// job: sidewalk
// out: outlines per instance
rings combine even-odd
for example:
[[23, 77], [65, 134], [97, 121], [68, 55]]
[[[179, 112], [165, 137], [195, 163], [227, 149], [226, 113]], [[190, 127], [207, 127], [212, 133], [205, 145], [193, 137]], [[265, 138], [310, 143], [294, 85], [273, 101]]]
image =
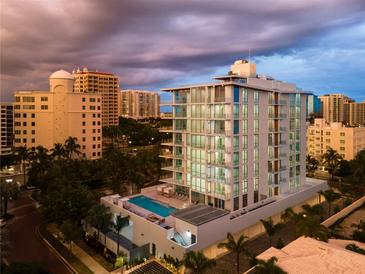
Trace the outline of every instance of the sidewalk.
[[74, 242], [72, 245], [72, 253], [81, 261], [93, 272], [96, 274], [109, 274], [109, 272], [105, 269], [96, 261], [89, 255], [77, 245]]

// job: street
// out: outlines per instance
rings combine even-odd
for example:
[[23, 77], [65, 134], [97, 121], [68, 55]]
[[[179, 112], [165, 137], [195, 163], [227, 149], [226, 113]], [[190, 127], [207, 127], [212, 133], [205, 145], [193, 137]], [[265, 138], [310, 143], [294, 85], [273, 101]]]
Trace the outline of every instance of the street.
[[9, 207], [8, 212], [16, 216], [8, 222], [7, 226], [11, 247], [7, 258], [10, 263], [16, 261], [26, 261], [39, 262], [47, 268], [52, 274], [66, 274], [70, 273], [69, 271], [59, 258], [50, 250], [46, 246], [38, 236], [36, 232], [38, 225], [42, 222], [42, 217], [39, 211], [36, 207], [36, 203], [30, 198], [31, 191], [25, 191], [27, 192], [22, 192], [18, 200], [12, 201], [9, 202]]

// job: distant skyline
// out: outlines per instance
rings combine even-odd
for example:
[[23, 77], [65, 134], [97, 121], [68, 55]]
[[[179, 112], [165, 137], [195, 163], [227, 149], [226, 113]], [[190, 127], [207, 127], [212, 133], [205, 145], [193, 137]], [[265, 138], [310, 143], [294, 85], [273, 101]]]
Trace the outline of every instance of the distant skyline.
[[257, 73], [270, 75], [277, 79], [295, 83], [299, 87], [319, 95], [327, 93], [343, 93], [359, 102], [365, 100], [365, 0], [320, 0], [292, 1], [288, 0], [262, 1], [184, 1], [178, 2], [165, 0], [93, 1], [80, 0], [74, 1], [18, 1], [2, 0], [1, 5], [1, 101], [11, 101], [14, 90], [48, 90], [48, 75], [59, 69], [71, 70], [83, 66], [113, 73], [120, 77], [121, 89], [130, 88], [154, 90], [177, 85], [211, 81], [212, 76], [226, 73], [234, 60], [248, 58], [251, 51], [251, 60], [257, 63]]

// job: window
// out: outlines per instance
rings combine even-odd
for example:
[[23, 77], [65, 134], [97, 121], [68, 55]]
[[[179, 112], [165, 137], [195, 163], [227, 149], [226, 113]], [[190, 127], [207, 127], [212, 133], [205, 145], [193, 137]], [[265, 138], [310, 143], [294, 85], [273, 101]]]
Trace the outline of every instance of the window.
[[27, 126], [27, 122], [23, 122], [23, 126]]
[[35, 122], [31, 122], [31, 126], [35, 126]]
[[35, 97], [28, 96], [24, 96], [22, 101], [25, 102], [35, 102]]
[[95, 98], [89, 98], [90, 103], [91, 102], [95, 102]]
[[48, 101], [48, 97], [41, 97], [41, 101], [43, 102]]
[[35, 118], [35, 114], [33, 112], [31, 115], [31, 118]]
[[83, 128], [82, 133], [86, 133], [86, 130], [84, 129]]
[[85, 126], [86, 124], [86, 122], [84, 120], [82, 123], [82, 126]]
[[16, 118], [20, 118], [21, 116], [21, 114], [19, 113], [15, 113], [14, 116]]
[[82, 110], [85, 110], [87, 108], [84, 106], [82, 106]]
[[31, 140], [32, 143], [35, 143], [35, 139], [33, 137]]
[[84, 112], [82, 115], [82, 118], [86, 118], [86, 114]]
[[340, 136], [344, 137], [342, 136], [345, 136], [345, 132], [341, 132], [340, 135]]
[[47, 110], [48, 109], [48, 105], [41, 105], [41, 109], [43, 110]]
[[35, 109], [35, 105], [23, 105], [23, 109], [28, 109], [26, 110]]
[[27, 116], [27, 114], [25, 113], [23, 113], [23, 118], [26, 118]]
[[31, 134], [35, 135], [33, 134], [35, 134], [35, 130], [31, 130]]
[[90, 106], [90, 110], [95, 110], [95, 106]]
[[18, 96], [15, 97], [15, 102], [20, 102], [20, 97]]
[[82, 98], [82, 102], [85, 102], [87, 100], [84, 98]]
[[27, 134], [27, 130], [23, 130], [23, 134]]

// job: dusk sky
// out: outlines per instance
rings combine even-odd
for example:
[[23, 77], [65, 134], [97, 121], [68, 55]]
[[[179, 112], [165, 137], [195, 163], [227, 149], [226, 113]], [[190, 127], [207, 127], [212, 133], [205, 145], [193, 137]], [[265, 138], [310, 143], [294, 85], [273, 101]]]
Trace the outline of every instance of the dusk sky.
[[1, 101], [12, 100], [13, 90], [47, 90], [49, 74], [61, 68], [70, 71], [74, 68], [86, 66], [91, 69], [112, 72], [120, 77], [121, 88], [140, 88], [152, 90], [184, 84], [210, 81], [212, 76], [226, 73], [234, 59], [248, 58], [248, 53], [251, 48], [251, 59], [257, 63], [258, 73], [270, 75], [277, 79], [295, 83], [301, 88], [319, 94], [334, 92], [343, 93], [359, 101], [365, 100], [365, 0], [311, 0], [295, 1], [291, 0], [231, 1], [206, 1], [139, 0], [119, 1], [61, 0], [43, 1], [1, 0]]

